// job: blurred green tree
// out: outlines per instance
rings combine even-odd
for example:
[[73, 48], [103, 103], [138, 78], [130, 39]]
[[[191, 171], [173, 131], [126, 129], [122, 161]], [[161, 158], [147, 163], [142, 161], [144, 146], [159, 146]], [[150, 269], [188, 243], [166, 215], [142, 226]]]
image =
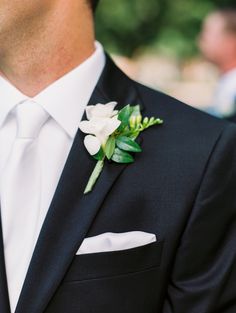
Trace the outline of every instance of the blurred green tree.
[[197, 52], [196, 43], [196, 39], [201, 27], [203, 18], [212, 10], [219, 6], [235, 6], [235, 0], [162, 0], [102, 0], [98, 10], [96, 18], [97, 38], [101, 41], [110, 52], [119, 53], [131, 57], [138, 53], [144, 49], [154, 49], [166, 53], [182, 57], [190, 56]]
[[114, 51], [124, 53], [125, 55], [132, 56], [135, 52], [140, 47], [152, 44], [156, 39], [162, 24], [165, 18], [165, 14], [168, 10], [168, 1], [164, 0], [117, 0], [113, 1], [109, 0], [102, 0], [97, 16], [97, 33], [98, 37], [106, 46]]

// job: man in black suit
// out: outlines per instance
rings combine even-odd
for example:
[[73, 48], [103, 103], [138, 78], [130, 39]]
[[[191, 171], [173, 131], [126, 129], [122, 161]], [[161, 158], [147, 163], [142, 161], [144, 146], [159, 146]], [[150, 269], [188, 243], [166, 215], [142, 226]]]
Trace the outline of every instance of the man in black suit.
[[[0, 313], [14, 312], [19, 313], [190, 313], [236, 313], [236, 129], [234, 125], [207, 115], [163, 94], [147, 88], [131, 80], [116, 67], [107, 55], [105, 65], [89, 101], [89, 105], [118, 101], [118, 110], [128, 104], [141, 106], [143, 116], [155, 116], [163, 119], [165, 124], [150, 128], [138, 138], [143, 152], [135, 155], [135, 162], [129, 165], [106, 162], [103, 171], [92, 191], [84, 196], [84, 189], [96, 162], [87, 152], [83, 144], [84, 134], [78, 129], [51, 202], [47, 209], [20, 294], [17, 292], [18, 280], [9, 269], [11, 258], [22, 241], [21, 237], [10, 237], [16, 232], [11, 227], [11, 221], [24, 207], [24, 203], [14, 209], [10, 219], [6, 219], [8, 212], [3, 202], [1, 207], [2, 219], [0, 245]], [[59, 95], [57, 99], [58, 111], [64, 88], [70, 88], [64, 75], [80, 64], [78, 76], [82, 75], [83, 79], [77, 89], [79, 98], [90, 76], [83, 64], [94, 52], [93, 17], [91, 7], [83, 0], [13, 1], [0, 4], [1, 18], [1, 52], [0, 69], [5, 81], [0, 83], [0, 92], [3, 86], [19, 96], [20, 92], [28, 97], [27, 101], [43, 103], [42, 89], [54, 87]], [[45, 104], [45, 110], [55, 113], [58, 122], [49, 116], [38, 143], [46, 142], [48, 131], [54, 134], [64, 122], [64, 116], [70, 115], [69, 126], [73, 124], [75, 115], [71, 115], [73, 95], [71, 101], [65, 101], [68, 111], [59, 116]], [[11, 113], [0, 131], [0, 143], [4, 152], [8, 145], [3, 146], [4, 134], [10, 137], [8, 130], [15, 125]], [[22, 269], [22, 260], [27, 263], [24, 249], [14, 261], [16, 274]], [[22, 236], [31, 222], [25, 212], [23, 225], [18, 225]], [[55, 162], [62, 154], [46, 152], [51, 150], [49, 145], [43, 145], [48, 160], [52, 154]], [[4, 193], [7, 182], [1, 172], [1, 197], [7, 200]], [[99, 248], [99, 240], [105, 233], [107, 249]], [[25, 206], [38, 194], [28, 192]], [[130, 239], [134, 241], [141, 235], [139, 242], [128, 247]], [[95, 75], [98, 68], [96, 62], [92, 66]], [[17, 189], [11, 196], [18, 199]], [[149, 242], [143, 243], [144, 238], [153, 238]], [[24, 244], [33, 238], [24, 237]], [[51, 177], [50, 169], [44, 178]], [[62, 135], [65, 142], [70, 137]], [[120, 246], [113, 249], [113, 243]], [[9, 82], [19, 90], [9, 86]], [[55, 95], [50, 92], [51, 100]], [[95, 8], [96, 1], [91, 1]], [[26, 177], [21, 177], [24, 184]], [[81, 247], [86, 247], [84, 254]], [[13, 247], [10, 254], [9, 246]], [[53, 161], [49, 168], [53, 168]]]

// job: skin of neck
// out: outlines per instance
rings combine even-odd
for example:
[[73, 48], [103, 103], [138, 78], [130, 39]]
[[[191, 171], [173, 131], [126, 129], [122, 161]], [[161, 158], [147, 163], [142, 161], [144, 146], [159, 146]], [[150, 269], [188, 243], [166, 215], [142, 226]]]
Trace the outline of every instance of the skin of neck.
[[231, 59], [226, 59], [224, 63], [223, 61], [220, 65], [219, 63], [219, 68], [222, 75], [223, 75], [234, 69], [236, 69], [236, 57]]
[[221, 57], [217, 59], [219, 60], [217, 65], [219, 69], [221, 74], [223, 75], [234, 69], [236, 69], [236, 33], [234, 32], [230, 32], [224, 29], [224, 34], [225, 40], [223, 44], [223, 47], [219, 47], [219, 48], [221, 52]]
[[0, 48], [0, 75], [9, 81], [18, 89], [28, 97], [34, 97], [45, 88], [80, 64], [93, 54], [95, 50], [94, 42], [95, 38], [93, 20], [93, 15], [90, 8], [83, 0], [79, 1], [59, 1], [49, 10], [44, 14], [38, 18], [28, 19], [26, 23], [22, 23], [20, 27], [15, 27], [13, 31], [4, 38], [0, 38], [3, 43]]

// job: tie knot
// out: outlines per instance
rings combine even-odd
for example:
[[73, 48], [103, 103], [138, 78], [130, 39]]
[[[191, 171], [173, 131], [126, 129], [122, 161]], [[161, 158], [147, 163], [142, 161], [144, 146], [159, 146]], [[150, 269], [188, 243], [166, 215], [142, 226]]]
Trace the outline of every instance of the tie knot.
[[16, 109], [17, 129], [17, 138], [36, 138], [38, 135], [42, 126], [47, 120], [49, 116], [49, 114], [37, 103], [31, 100], [27, 100], [17, 105]]

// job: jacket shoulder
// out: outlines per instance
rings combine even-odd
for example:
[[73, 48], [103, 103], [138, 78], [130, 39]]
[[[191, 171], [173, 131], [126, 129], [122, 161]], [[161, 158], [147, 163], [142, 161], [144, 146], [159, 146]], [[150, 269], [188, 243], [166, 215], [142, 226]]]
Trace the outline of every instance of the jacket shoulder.
[[164, 123], [174, 129], [178, 128], [179, 132], [181, 129], [185, 130], [185, 134], [195, 134], [207, 136], [213, 135], [214, 137], [217, 133], [221, 133], [224, 129], [230, 125], [236, 129], [236, 125], [233, 124], [228, 121], [215, 117], [198, 109], [192, 107], [164, 93], [152, 89], [136, 82], [135, 81], [135, 86], [141, 100], [142, 100], [146, 115], [151, 116], [159, 117], [164, 120]]

